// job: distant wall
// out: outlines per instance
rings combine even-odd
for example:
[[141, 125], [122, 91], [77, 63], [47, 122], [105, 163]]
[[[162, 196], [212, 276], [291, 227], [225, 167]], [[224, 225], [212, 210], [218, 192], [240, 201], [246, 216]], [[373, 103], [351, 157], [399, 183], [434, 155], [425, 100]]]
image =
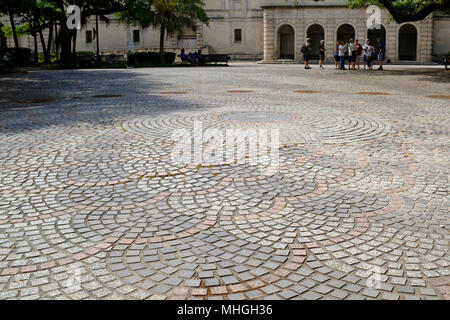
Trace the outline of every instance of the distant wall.
[[444, 16], [436, 15], [434, 18], [434, 24], [433, 55], [442, 55], [447, 54], [450, 50], [450, 16]]

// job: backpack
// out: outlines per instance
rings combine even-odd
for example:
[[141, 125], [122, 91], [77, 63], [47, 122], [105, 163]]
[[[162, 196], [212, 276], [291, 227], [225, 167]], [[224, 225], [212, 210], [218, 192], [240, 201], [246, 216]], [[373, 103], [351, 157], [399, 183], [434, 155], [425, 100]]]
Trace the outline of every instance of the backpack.
[[362, 53], [363, 48], [362, 47], [358, 42], [357, 47], [357, 52], [356, 50], [357, 54], [357, 55], [361, 55]]
[[307, 48], [306, 45], [302, 45], [304, 46], [301, 48], [301, 51], [303, 54], [307, 52]]

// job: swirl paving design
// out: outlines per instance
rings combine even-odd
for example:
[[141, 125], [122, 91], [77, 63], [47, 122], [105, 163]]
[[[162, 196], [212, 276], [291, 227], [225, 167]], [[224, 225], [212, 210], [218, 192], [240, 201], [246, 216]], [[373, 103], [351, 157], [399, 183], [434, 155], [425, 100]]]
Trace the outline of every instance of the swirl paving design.
[[[329, 87], [326, 91], [317, 91], [297, 67], [243, 65], [238, 68], [197, 69], [36, 72], [10, 76], [8, 92], [0, 91], [5, 107], [0, 111], [0, 299], [51, 298], [85, 299], [449, 299], [449, 239], [448, 152], [450, 144], [448, 128], [449, 106], [448, 99], [432, 99], [426, 96], [445, 96], [448, 84], [425, 85], [420, 95], [394, 76], [388, 76], [375, 88], [361, 84], [363, 75], [355, 74], [353, 85], [330, 83], [330, 77], [340, 78], [332, 71], [327, 75], [315, 73], [318, 82]], [[173, 160], [173, 150], [180, 141], [174, 133], [182, 129], [189, 143], [195, 141], [194, 128], [200, 124], [203, 131], [214, 129], [224, 135], [227, 130], [267, 129], [279, 131], [278, 166], [274, 172], [266, 164], [244, 161], [211, 161], [184, 163]], [[48, 79], [61, 85], [42, 88], [40, 79]], [[98, 83], [95, 93], [87, 80]], [[281, 77], [279, 68], [290, 77]]]

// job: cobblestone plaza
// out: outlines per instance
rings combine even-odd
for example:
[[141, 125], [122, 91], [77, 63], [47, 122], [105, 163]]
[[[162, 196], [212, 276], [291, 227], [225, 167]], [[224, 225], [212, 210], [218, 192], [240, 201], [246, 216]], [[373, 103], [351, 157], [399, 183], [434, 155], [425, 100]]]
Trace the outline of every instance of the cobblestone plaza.
[[[388, 66], [384, 72], [320, 70], [316, 67], [307, 72], [301, 65], [263, 65], [235, 63], [229, 67], [38, 71], [2, 76], [0, 85], [0, 299], [390, 299], [450, 299], [449, 212], [448, 178], [450, 89], [449, 74], [426, 68]], [[266, 129], [279, 131], [279, 169], [272, 172], [262, 165], [223, 161], [185, 164], [173, 161], [171, 154], [177, 142], [172, 133], [181, 129], [191, 133], [195, 123], [201, 123], [203, 129]]]

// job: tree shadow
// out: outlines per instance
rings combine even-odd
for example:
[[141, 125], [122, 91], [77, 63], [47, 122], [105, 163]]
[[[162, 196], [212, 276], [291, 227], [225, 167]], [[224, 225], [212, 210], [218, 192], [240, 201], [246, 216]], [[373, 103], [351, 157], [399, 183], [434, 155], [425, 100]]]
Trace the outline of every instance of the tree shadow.
[[161, 114], [190, 110], [202, 110], [204, 106], [186, 101], [175, 100], [175, 95], [162, 95], [164, 91], [174, 90], [169, 83], [165, 83], [150, 72], [117, 69], [119, 70], [81, 70], [35, 71], [24, 74], [11, 74], [0, 77], [0, 133], [7, 133], [12, 134], [26, 130], [35, 130], [52, 126], [65, 126], [69, 127], [75, 124], [86, 123], [92, 125], [110, 123], [117, 123], [135, 116], [150, 114], [155, 117]]
[[444, 67], [441, 69], [433, 69], [419, 68], [415, 69], [393, 70], [384, 70], [382, 73], [378, 72], [368, 73], [368, 75], [378, 75], [383, 74], [381, 75], [400, 76], [420, 76], [417, 80], [422, 81], [427, 81], [443, 83], [450, 83], [450, 72], [444, 71]]

